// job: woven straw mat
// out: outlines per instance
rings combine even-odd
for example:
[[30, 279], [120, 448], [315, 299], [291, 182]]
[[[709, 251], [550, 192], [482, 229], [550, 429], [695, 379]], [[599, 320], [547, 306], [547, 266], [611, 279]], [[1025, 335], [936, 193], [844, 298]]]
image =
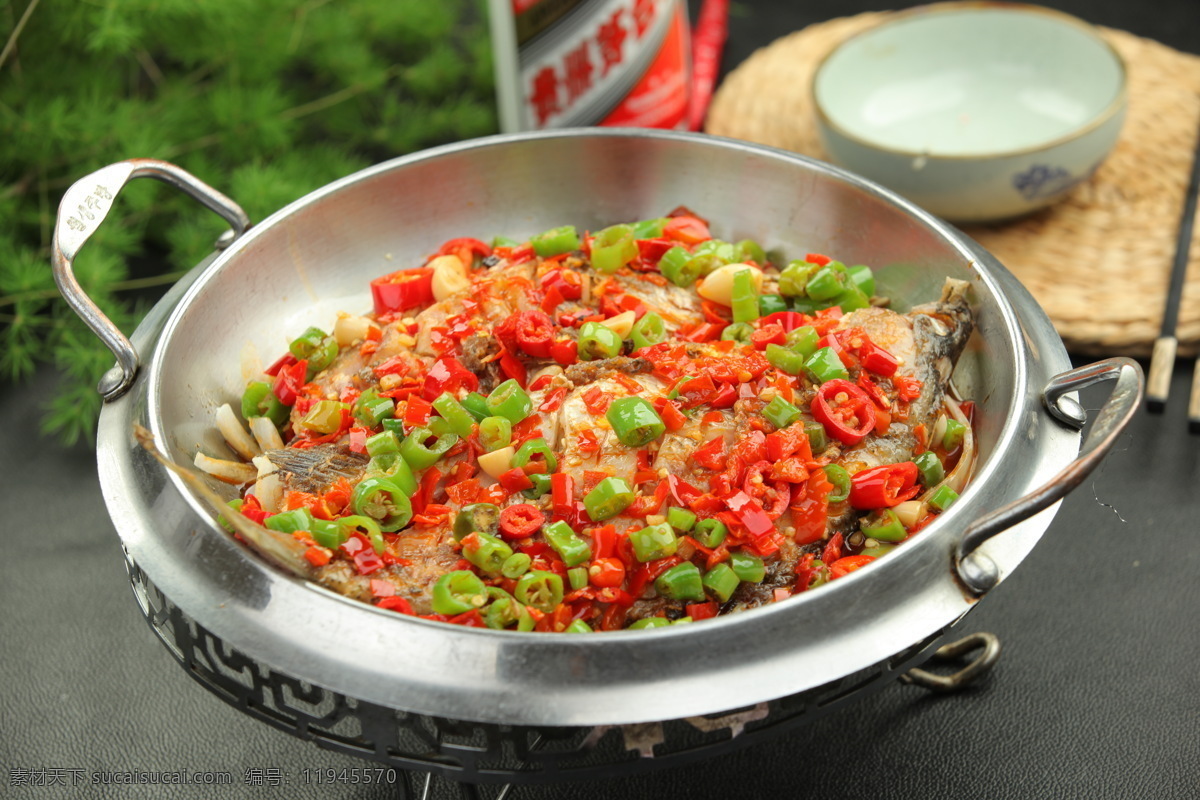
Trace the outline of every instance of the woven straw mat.
[[[1055, 205], [1024, 218], [1000, 224], [963, 226], [964, 230], [998, 258], [1029, 288], [1048, 314], [1072, 353], [1146, 356], [1159, 332], [1200, 117], [1200, 58], [1124, 32], [1100, 29], [1127, 62], [1130, 96], [1126, 121], [1116, 147], [1092, 178]], [[714, 96], [705, 127], [708, 133], [747, 140], [826, 159], [816, 129], [808, 87], [817, 62], [840, 41], [884, 17], [879, 13], [867, 13], [812, 25], [763, 47], [729, 74]], [[1181, 354], [1196, 354], [1200, 349], [1200, 249], [1194, 240], [1177, 330]]]

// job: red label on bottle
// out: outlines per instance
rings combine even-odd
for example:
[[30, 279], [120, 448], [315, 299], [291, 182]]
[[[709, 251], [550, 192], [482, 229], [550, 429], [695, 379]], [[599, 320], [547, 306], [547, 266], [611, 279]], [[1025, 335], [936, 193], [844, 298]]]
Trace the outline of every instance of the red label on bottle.
[[656, 58], [627, 96], [600, 124], [607, 126], [627, 126], [669, 128], [680, 127], [684, 122], [689, 100], [689, 60], [688, 43], [689, 33], [686, 18], [682, 7], [678, 7], [675, 16]]
[[493, 44], [496, 56], [496, 78], [502, 128], [506, 131], [599, 124], [656, 127], [684, 127], [690, 83], [689, 28], [682, 0], [608, 0], [604, 2], [580, 2], [576, 0], [493, 0], [491, 7]]

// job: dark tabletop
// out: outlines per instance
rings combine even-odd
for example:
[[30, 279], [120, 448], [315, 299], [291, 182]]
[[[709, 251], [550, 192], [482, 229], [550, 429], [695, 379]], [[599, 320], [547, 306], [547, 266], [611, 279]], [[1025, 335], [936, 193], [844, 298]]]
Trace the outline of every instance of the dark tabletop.
[[[1199, 544], [1200, 437], [1187, 435], [1184, 409], [1191, 372], [1179, 365], [1165, 415], [1140, 413], [1102, 468], [1066, 501], [1035, 552], [965, 622], [964, 631], [990, 630], [1004, 643], [1000, 661], [982, 683], [956, 695], [938, 696], [899, 683], [782, 737], [683, 767], [599, 781], [515, 787], [511, 796], [521, 798], [673, 797], [970, 798], [1189, 798], [1200, 796]], [[189, 678], [151, 633], [132, 596], [116, 534], [105, 509], [90, 448], [62, 449], [36, 434], [37, 409], [54, 392], [55, 376], [45, 371], [28, 387], [0, 389], [5, 548], [0, 554], [0, 791], [4, 797], [359, 797], [420, 796], [420, 777], [393, 786], [303, 785], [302, 771], [372, 765], [277, 731], [222, 703]], [[1048, 3], [1094, 22], [1135, 32], [1191, 52], [1200, 52], [1200, 9], [1194, 0], [1072, 2]], [[725, 71], [774, 39], [816, 21], [895, 5], [807, 0], [734, 4]], [[229, 787], [93, 786], [106, 771], [228, 771], [234, 782]], [[434, 787], [434, 796], [457, 796], [458, 790], [444, 783]], [[58, 778], [55, 787], [28, 785]], [[1102, 395], [1084, 398], [1094, 410]]]

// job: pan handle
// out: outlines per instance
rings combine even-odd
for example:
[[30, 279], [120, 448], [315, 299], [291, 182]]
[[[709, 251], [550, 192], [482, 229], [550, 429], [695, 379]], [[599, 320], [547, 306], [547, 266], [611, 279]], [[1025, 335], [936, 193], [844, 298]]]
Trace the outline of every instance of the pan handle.
[[1144, 391], [1144, 377], [1140, 365], [1131, 358], [1115, 357], [1071, 370], [1052, 378], [1043, 391], [1042, 400], [1051, 416], [1069, 427], [1082, 430], [1087, 415], [1078, 402], [1064, 395], [1103, 381], [1116, 380], [1116, 386], [1097, 414], [1087, 438], [1077, 457], [1066, 467], [1041, 487], [981, 518], [968, 527], [954, 554], [956, 573], [969, 590], [981, 596], [999, 582], [999, 570], [993, 561], [977, 549], [990, 538], [1052, 505], [1080, 485], [1108, 453], [1139, 407]]
[[79, 180], [68, 189], [60, 203], [52, 245], [52, 263], [54, 278], [60, 292], [70, 306], [115, 355], [118, 364], [102, 377], [97, 389], [106, 401], [117, 399], [131, 386], [138, 370], [138, 355], [130, 341], [103, 313], [81, 288], [73, 273], [73, 262], [79, 251], [107, 216], [118, 193], [129, 180], [141, 177], [154, 178], [179, 188], [228, 221], [233, 228], [218, 240], [217, 248], [225, 248], [250, 226], [249, 218], [243, 210], [230, 199], [174, 164], [152, 159], [131, 159], [107, 166]]

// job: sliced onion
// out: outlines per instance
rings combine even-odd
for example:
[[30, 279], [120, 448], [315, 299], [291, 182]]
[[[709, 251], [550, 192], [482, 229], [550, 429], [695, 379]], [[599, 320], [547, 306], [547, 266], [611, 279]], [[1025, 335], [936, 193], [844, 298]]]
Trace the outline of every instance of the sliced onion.
[[254, 493], [264, 511], [275, 513], [280, 510], [283, 493], [283, 485], [277, 473], [272, 473], [259, 478], [255, 484]]
[[194, 459], [195, 466], [206, 473], [224, 482], [240, 486], [256, 480], [257, 476], [257, 470], [252, 464], [212, 458], [198, 452]]
[[947, 425], [947, 418], [946, 414], [939, 414], [934, 426], [930, 434], [929, 442], [931, 448], [942, 441], [944, 437]]
[[283, 448], [285, 445], [278, 430], [269, 418], [260, 416], [261, 417], [252, 417], [249, 421], [250, 430], [260, 448], [264, 451]]
[[947, 396], [943, 402], [944, 408], [954, 419], [964, 425], [965, 431], [962, 446], [962, 450], [955, 468], [945, 478], [941, 484], [947, 485], [956, 492], [961, 494], [973, 471], [976, 453], [973, 431], [970, 422], [959, 406], [958, 402]]
[[250, 435], [243, 426], [229, 404], [224, 404], [218, 410], [216, 416], [216, 426], [230, 447], [242, 458], [248, 460], [261, 453], [259, 445]]

